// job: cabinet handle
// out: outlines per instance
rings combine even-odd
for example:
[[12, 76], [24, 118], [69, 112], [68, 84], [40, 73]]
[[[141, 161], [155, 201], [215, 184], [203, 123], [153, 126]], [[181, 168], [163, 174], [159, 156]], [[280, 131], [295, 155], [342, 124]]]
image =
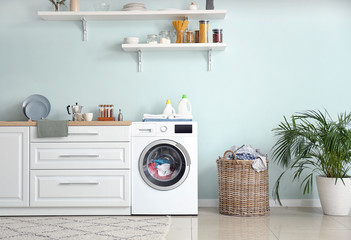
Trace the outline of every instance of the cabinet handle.
[[59, 157], [99, 157], [99, 155], [97, 154], [63, 154], [59, 155]]
[[139, 132], [146, 133], [151, 133], [152, 131], [152, 129], [139, 129], [138, 128]]
[[97, 185], [100, 183], [97, 181], [62, 181], [64, 182], [59, 182], [60, 185]]
[[72, 133], [68, 133], [68, 135], [99, 135], [99, 133], [97, 132], [70, 132]]

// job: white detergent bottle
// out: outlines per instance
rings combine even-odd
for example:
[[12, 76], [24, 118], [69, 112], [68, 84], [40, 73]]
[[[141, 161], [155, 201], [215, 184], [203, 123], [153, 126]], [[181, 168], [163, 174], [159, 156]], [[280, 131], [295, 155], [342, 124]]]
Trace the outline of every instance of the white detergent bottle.
[[175, 110], [172, 106], [171, 103], [172, 102], [168, 99], [166, 103], [166, 107], [164, 109], [163, 114], [167, 115], [168, 116], [174, 114], [175, 114]]
[[191, 115], [192, 113], [192, 107], [190, 102], [187, 98], [186, 94], [183, 94], [182, 98], [178, 104], [178, 114], [185, 115]]

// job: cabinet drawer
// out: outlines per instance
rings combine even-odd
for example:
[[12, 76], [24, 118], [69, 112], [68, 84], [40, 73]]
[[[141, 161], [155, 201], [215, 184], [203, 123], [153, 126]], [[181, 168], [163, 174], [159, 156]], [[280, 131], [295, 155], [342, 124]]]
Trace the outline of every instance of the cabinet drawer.
[[30, 206], [45, 207], [53, 206], [60, 207], [67, 207], [106, 206], [123, 207], [130, 206], [130, 174], [129, 170], [65, 170], [31, 170], [31, 183]]
[[103, 143], [31, 143], [31, 169], [105, 169], [130, 169], [130, 143]]
[[37, 133], [37, 127], [30, 127], [31, 142], [85, 142], [108, 141], [130, 141], [130, 134], [131, 130], [130, 126], [69, 126], [68, 131], [68, 137], [48, 138], [38, 138]]

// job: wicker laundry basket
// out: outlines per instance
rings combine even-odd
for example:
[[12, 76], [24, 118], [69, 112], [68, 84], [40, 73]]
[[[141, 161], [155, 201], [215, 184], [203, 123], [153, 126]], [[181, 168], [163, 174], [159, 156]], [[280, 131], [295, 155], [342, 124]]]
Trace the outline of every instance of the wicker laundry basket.
[[[268, 214], [270, 210], [269, 204], [268, 166], [265, 171], [257, 172], [251, 166], [254, 160], [237, 160], [234, 152], [230, 151], [225, 151], [223, 158], [216, 159], [218, 170], [219, 198], [219, 213], [227, 215], [248, 216], [259, 216]], [[225, 155], [229, 152], [235, 155], [235, 160], [231, 160], [225, 159]], [[267, 167], [268, 165], [268, 159], [267, 161]]]

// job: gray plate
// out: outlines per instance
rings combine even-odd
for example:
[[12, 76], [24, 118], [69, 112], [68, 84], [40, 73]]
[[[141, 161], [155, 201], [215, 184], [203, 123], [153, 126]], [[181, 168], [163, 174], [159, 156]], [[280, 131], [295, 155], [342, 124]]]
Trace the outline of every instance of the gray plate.
[[43, 118], [45, 118], [49, 115], [51, 108], [50, 102], [47, 98], [43, 96], [38, 94], [34, 94], [25, 99], [22, 105], [23, 111], [25, 115], [28, 119], [30, 118], [33, 120], [39, 120]]

